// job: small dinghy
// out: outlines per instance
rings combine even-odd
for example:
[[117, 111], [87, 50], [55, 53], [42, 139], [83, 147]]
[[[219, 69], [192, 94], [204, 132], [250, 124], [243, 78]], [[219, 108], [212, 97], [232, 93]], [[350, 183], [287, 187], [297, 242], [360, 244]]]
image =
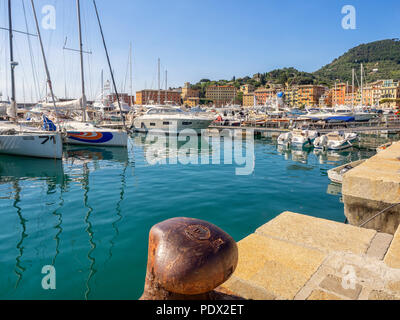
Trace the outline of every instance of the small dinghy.
[[346, 164], [328, 171], [328, 176], [331, 181], [338, 184], [342, 184], [344, 174], [360, 165], [366, 161], [365, 159]]

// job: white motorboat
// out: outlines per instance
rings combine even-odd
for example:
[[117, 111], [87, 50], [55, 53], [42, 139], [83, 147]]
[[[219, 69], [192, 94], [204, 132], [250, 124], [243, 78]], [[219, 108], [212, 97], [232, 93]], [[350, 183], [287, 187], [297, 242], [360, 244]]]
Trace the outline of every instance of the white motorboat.
[[291, 143], [292, 137], [292, 133], [290, 132], [286, 132], [288, 133], [283, 133], [279, 136], [277, 141], [278, 145], [282, 145], [289, 146]]
[[328, 171], [328, 176], [331, 181], [338, 184], [342, 184], [343, 180], [343, 176], [348, 172], [358, 166], [365, 162], [367, 160], [360, 160], [354, 162], [337, 167]]
[[358, 139], [358, 134], [354, 133], [333, 132], [326, 135], [321, 136], [315, 139], [314, 144], [315, 149], [335, 150], [341, 150], [353, 147], [355, 143], [356, 143]]
[[214, 120], [214, 119], [206, 116], [194, 115], [189, 113], [185, 113], [178, 108], [166, 107], [154, 107], [149, 109], [145, 115], [139, 117], [134, 120], [134, 127], [136, 132], [171, 133], [175, 134], [181, 132], [182, 130], [189, 129], [193, 130], [197, 133], [201, 133], [201, 130], [207, 129]]
[[302, 130], [296, 129], [292, 131], [292, 134], [291, 145], [297, 147], [309, 147], [313, 146], [314, 141], [318, 136], [318, 132], [314, 131], [306, 130]]
[[85, 122], [71, 121], [61, 123], [61, 128], [66, 131], [66, 135], [65, 142], [68, 144], [100, 146], [127, 147], [128, 141], [128, 136], [127, 132], [121, 130], [111, 129], [107, 129], [96, 126], [90, 123]]

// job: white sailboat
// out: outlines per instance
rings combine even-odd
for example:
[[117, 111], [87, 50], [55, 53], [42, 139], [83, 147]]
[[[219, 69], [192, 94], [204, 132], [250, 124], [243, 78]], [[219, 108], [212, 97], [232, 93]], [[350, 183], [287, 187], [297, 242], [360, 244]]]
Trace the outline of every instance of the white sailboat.
[[[80, 55], [81, 75], [82, 93], [82, 97], [80, 101], [83, 117], [83, 122], [74, 121], [64, 122], [62, 125], [63, 129], [67, 132], [65, 142], [69, 144], [89, 145], [96, 146], [110, 146], [127, 147], [128, 139], [128, 133], [120, 130], [104, 129], [100, 128], [86, 122], [86, 114], [87, 104], [85, 90], [85, 88], [83, 58], [83, 53], [82, 32], [81, 21], [80, 0], [76, 0], [77, 7], [78, 25], [79, 38], [80, 50], [79, 48]], [[113, 78], [114, 85], [115, 88], [115, 82]], [[97, 7], [96, 9], [96, 15], [97, 13]], [[113, 76], [112, 71], [111, 74]]]
[[17, 109], [15, 83], [15, 67], [19, 64], [14, 61], [13, 42], [13, 36], [12, 13], [11, 0], [8, 0], [9, 29], [10, 51], [11, 79], [11, 103], [7, 107], [6, 113], [13, 122], [0, 121], [0, 153], [19, 156], [24, 156], [42, 158], [47, 158], [62, 159], [62, 141], [60, 133], [40, 131], [34, 128], [29, 128], [21, 126], [17, 124]]

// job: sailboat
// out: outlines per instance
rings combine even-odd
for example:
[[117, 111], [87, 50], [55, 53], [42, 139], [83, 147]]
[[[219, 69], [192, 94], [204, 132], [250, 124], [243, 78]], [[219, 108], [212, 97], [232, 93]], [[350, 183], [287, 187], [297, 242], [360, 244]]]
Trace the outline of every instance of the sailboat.
[[18, 123], [17, 116], [16, 90], [15, 87], [15, 67], [19, 64], [14, 61], [13, 42], [13, 34], [12, 13], [11, 0], [8, 0], [9, 31], [10, 51], [11, 81], [11, 100], [6, 111], [7, 115], [12, 121], [9, 122], [5, 121], [0, 122], [0, 154], [4, 154], [42, 158], [47, 158], [62, 159], [62, 139], [60, 133], [41, 131], [35, 128], [24, 127]]
[[76, 1], [77, 8], [78, 24], [78, 28], [80, 48], [81, 81], [82, 87], [82, 95], [80, 102], [83, 118], [83, 122], [75, 121], [69, 121], [62, 124], [63, 129], [67, 132], [65, 142], [68, 144], [89, 145], [96, 146], [104, 146], [127, 147], [128, 139], [128, 133], [120, 130], [106, 129], [98, 127], [86, 121], [87, 104], [85, 90], [83, 55], [82, 29], [81, 24], [81, 19], [80, 0]]

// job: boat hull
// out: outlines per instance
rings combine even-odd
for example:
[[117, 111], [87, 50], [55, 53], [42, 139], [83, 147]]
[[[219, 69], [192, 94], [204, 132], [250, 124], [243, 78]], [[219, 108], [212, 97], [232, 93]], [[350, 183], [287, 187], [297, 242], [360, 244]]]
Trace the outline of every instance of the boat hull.
[[149, 132], [154, 133], [173, 134], [177, 134], [185, 130], [192, 130], [198, 134], [203, 130], [207, 129], [211, 124], [213, 120], [207, 119], [202, 120], [196, 119], [181, 119], [177, 120], [161, 119], [141, 119], [139, 118], [134, 121], [134, 127], [136, 132], [147, 133]]
[[347, 167], [350, 169], [345, 172], [347, 172], [353, 169], [361, 164], [365, 162], [365, 160], [360, 160], [347, 164], [343, 165], [339, 167], [332, 169], [328, 171], [328, 176], [331, 181], [338, 184], [342, 184], [343, 180], [343, 177], [345, 173], [341, 173], [341, 171]]
[[121, 131], [68, 131], [64, 141], [68, 144], [76, 145], [95, 146], [120, 147], [127, 147], [128, 139], [128, 133]]
[[63, 148], [61, 134], [35, 134], [23, 133], [25, 134], [9, 135], [0, 135], [0, 154], [4, 154], [29, 157], [55, 159], [62, 159]]

